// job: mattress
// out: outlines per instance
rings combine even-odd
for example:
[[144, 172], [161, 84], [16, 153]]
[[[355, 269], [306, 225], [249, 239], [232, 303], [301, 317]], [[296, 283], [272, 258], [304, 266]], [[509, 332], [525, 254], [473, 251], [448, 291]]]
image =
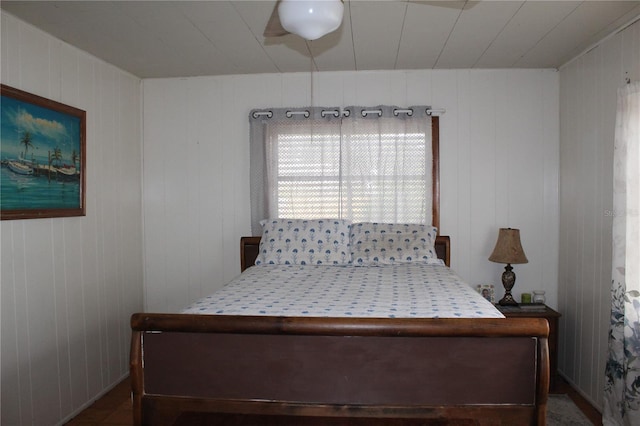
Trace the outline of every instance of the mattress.
[[445, 265], [437, 263], [416, 263], [363, 267], [354, 266], [268, 265], [250, 267], [218, 291], [191, 304], [182, 312], [192, 314], [323, 317], [400, 318], [505, 318], [495, 307]]

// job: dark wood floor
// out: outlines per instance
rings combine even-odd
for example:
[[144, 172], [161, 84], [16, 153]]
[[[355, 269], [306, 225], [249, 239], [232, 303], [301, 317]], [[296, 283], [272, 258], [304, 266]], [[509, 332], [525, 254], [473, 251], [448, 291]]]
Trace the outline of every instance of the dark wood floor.
[[81, 413], [66, 424], [76, 426], [95, 426], [99, 425], [122, 426], [132, 426], [133, 422], [132, 405], [130, 395], [131, 386], [128, 378], [117, 385], [110, 391]]
[[[132, 408], [130, 396], [130, 383], [127, 378], [113, 389], [69, 422], [66, 424], [73, 426], [96, 426], [100, 425], [121, 426], [129, 426], [133, 425], [132, 416]], [[563, 379], [559, 378], [557, 386], [553, 393], [563, 394], [567, 394], [595, 425], [602, 425], [602, 416], [593, 406], [578, 393]]]

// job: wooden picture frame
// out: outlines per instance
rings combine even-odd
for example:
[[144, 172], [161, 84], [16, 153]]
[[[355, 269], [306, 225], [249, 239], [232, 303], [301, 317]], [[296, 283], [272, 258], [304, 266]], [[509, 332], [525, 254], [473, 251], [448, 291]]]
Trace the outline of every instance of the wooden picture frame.
[[86, 215], [85, 195], [86, 179], [86, 111], [4, 85], [0, 85], [1, 98], [0, 119], [1, 126], [0, 151], [0, 216], [2, 220], [82, 216]]

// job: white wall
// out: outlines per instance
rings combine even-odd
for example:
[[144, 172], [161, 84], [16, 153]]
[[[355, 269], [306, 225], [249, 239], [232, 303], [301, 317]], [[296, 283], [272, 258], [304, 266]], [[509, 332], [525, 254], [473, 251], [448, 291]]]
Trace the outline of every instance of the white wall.
[[452, 237], [452, 267], [470, 283], [496, 283], [499, 297], [503, 294], [500, 277], [505, 266], [487, 261], [501, 227], [520, 227], [522, 241], [529, 263], [515, 266], [517, 278], [514, 294], [537, 289], [546, 290], [549, 305], [557, 307], [558, 236], [559, 112], [559, 74], [552, 70], [430, 70], [425, 71], [332, 72], [314, 74], [314, 92], [311, 100], [309, 73], [143, 80], [144, 110], [145, 302], [148, 311], [177, 311], [192, 301], [220, 287], [239, 272], [239, 237], [250, 233], [249, 184], [248, 113], [252, 108], [315, 105], [335, 106], [392, 104], [401, 106], [427, 104], [448, 110], [440, 119], [441, 175], [441, 233]]
[[142, 309], [142, 249], [140, 80], [39, 31], [3, 12], [1, 18], [1, 83], [86, 110], [87, 114], [87, 216], [83, 217], [2, 221], [0, 225], [1, 243], [1, 367], [2, 374], [1, 425], [52, 425], [60, 423], [92, 402], [95, 398], [128, 374], [128, 357], [130, 336], [129, 315]]
[[611, 274], [613, 154], [617, 88], [625, 84], [625, 78], [640, 80], [640, 21], [631, 26], [566, 66], [561, 71], [560, 119], [561, 123], [560, 165], [560, 229], [559, 308], [563, 315], [560, 324], [559, 369], [595, 405], [601, 409], [603, 405], [604, 376], [611, 305]]

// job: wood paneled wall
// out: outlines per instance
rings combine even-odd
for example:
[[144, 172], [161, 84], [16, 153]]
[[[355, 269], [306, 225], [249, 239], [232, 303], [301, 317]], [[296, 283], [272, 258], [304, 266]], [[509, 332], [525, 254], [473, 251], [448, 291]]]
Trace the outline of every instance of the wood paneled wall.
[[625, 79], [640, 80], [640, 22], [636, 22], [561, 69], [560, 114], [561, 132], [560, 141], [560, 257], [558, 306], [563, 315], [560, 325], [559, 358], [559, 369], [597, 407], [602, 408], [608, 332], [610, 321], [611, 258], [613, 207], [613, 154], [617, 89], [625, 83]]
[[1, 19], [1, 77], [4, 84], [86, 110], [87, 114], [87, 217], [2, 221], [0, 225], [1, 241], [1, 353], [2, 387], [0, 424], [5, 425], [57, 425], [89, 404], [127, 374], [130, 335], [129, 314], [142, 310], [143, 288], [141, 163], [140, 80], [50, 36], [3, 12]]
[[500, 277], [505, 266], [487, 261], [501, 227], [520, 227], [523, 246], [530, 263], [515, 266], [517, 281], [514, 291], [517, 298], [522, 291], [546, 290], [548, 303], [556, 308], [558, 259], [559, 87], [558, 73], [553, 70], [429, 70], [424, 71], [339, 72], [313, 73], [314, 96], [310, 96], [310, 73], [252, 75], [144, 80], [144, 132], [145, 302], [147, 311], [177, 311], [198, 298], [215, 290], [239, 273], [239, 237], [250, 233], [249, 202], [249, 137], [248, 114], [252, 108], [315, 105], [335, 106], [392, 104], [401, 106], [424, 104], [447, 110], [440, 120], [441, 196], [441, 232], [452, 237], [452, 267], [470, 283], [494, 283], [499, 297], [503, 294]]

